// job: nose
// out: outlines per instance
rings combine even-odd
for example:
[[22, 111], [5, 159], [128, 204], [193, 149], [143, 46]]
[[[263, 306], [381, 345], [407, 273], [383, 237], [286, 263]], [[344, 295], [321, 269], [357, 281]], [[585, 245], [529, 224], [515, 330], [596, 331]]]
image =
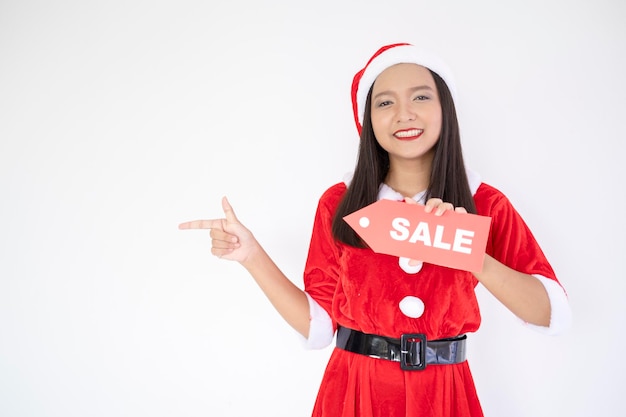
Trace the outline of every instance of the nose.
[[417, 114], [411, 102], [409, 102], [402, 100], [404, 101], [399, 102], [397, 108], [397, 113], [396, 117], [398, 122], [404, 122], [416, 120]]

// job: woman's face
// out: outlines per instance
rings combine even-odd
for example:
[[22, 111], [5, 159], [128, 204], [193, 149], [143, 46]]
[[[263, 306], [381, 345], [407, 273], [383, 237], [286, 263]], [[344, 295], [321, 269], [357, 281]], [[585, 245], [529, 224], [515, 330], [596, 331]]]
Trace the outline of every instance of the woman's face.
[[439, 139], [442, 123], [442, 112], [437, 89], [433, 77], [427, 68], [414, 64], [398, 64], [388, 68], [378, 76], [373, 86], [371, 101], [371, 120], [374, 133], [380, 146], [389, 153], [390, 162], [402, 160], [426, 161], [431, 163], [434, 152], [434, 146]]

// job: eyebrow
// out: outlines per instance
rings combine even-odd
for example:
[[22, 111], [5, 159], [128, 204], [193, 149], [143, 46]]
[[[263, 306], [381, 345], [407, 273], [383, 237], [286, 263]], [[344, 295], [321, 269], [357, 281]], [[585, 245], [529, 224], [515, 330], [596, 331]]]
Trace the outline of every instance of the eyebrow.
[[[433, 92], [434, 90], [433, 88], [427, 85], [419, 85], [421, 86], [416, 86], [409, 89], [409, 91], [413, 93], [414, 92], [421, 90], [427, 90]], [[391, 95], [395, 94], [393, 92], [389, 90], [385, 90], [376, 94], [376, 95], [371, 98], [375, 99], [383, 95]]]

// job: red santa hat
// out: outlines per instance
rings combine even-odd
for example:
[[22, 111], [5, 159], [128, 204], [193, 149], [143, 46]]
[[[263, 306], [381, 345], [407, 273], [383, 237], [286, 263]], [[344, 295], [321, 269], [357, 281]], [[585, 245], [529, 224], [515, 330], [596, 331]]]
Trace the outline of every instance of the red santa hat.
[[456, 101], [456, 89], [452, 73], [446, 64], [440, 59], [430, 52], [407, 43], [397, 43], [381, 47], [370, 59], [364, 68], [362, 69], [354, 76], [352, 86], [352, 101], [354, 117], [359, 134], [361, 133], [367, 95], [377, 77], [386, 69], [391, 66], [402, 63], [413, 63], [427, 68], [439, 75], [444, 81], [448, 87], [454, 100]]

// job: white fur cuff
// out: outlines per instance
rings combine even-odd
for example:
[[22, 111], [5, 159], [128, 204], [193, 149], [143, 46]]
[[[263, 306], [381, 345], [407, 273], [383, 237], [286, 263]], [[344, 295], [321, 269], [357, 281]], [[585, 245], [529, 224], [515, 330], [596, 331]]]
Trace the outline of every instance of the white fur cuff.
[[572, 313], [566, 293], [559, 283], [553, 280], [540, 275], [533, 275], [542, 283], [549, 297], [551, 309], [550, 325], [548, 327], [535, 325], [527, 323], [532, 329], [544, 334], [551, 335], [557, 335], [562, 333], [568, 329], [572, 323]]
[[329, 315], [309, 294], [305, 292], [309, 303], [310, 319], [310, 326], [308, 340], [300, 335], [303, 345], [305, 349], [323, 349], [331, 344], [334, 336], [334, 333], [332, 321]]

